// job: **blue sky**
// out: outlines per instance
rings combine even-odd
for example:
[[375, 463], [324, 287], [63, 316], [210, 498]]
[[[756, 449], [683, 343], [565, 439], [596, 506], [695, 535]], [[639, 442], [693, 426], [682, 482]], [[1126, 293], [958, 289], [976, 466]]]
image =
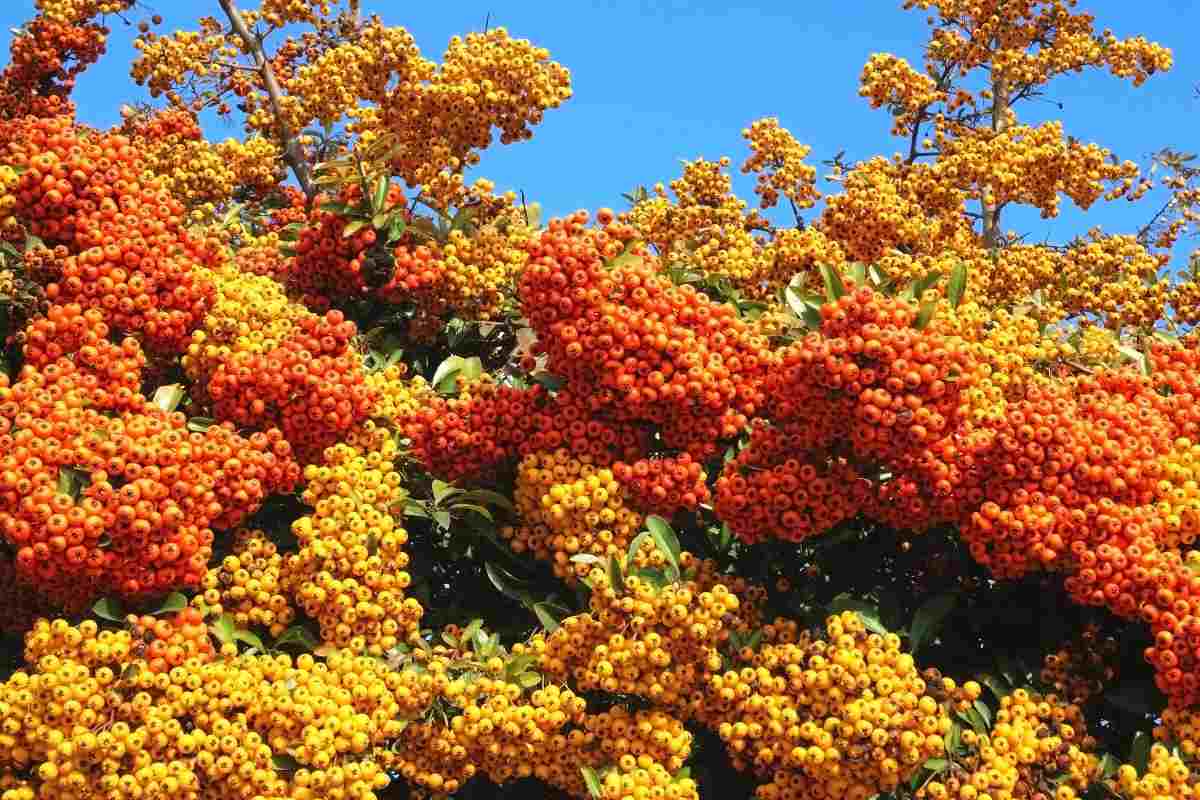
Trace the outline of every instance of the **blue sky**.
[[[381, 12], [387, 23], [407, 26], [428, 58], [438, 58], [451, 35], [482, 29], [485, 18], [545, 47], [572, 71], [575, 95], [564, 107], [549, 113], [532, 141], [487, 151], [478, 170], [504, 188], [522, 189], [551, 213], [606, 206], [622, 208], [621, 191], [677, 176], [681, 158], [732, 156], [736, 165], [746, 154], [740, 130], [757, 117], [775, 116], [811, 149], [814, 163], [844, 149], [849, 160], [894, 152], [904, 145], [890, 136], [887, 112], [873, 110], [856, 94], [861, 66], [872, 52], [890, 51], [918, 63], [927, 30], [922, 12], [902, 12], [899, 0], [800, 0], [748, 3], [719, 0], [583, 0], [428, 3], [363, 0], [365, 10]], [[1200, 104], [1192, 90], [1200, 81], [1200, 3], [1193, 0], [1085, 0], [1080, 4], [1120, 36], [1141, 34], [1174, 49], [1175, 68], [1136, 89], [1098, 72], [1062, 79], [1050, 87], [1050, 97], [1065, 109], [1046, 103], [1023, 108], [1027, 119], [1062, 117], [1070, 134], [1111, 147], [1119, 156], [1139, 161], [1162, 146], [1200, 152]], [[145, 97], [128, 77], [133, 31], [115, 19], [109, 54], [81, 78], [75, 97], [83, 121], [102, 127], [117, 123], [120, 103]], [[1096, 223], [1112, 233], [1137, 229], [1153, 211], [1151, 200], [1140, 204], [1099, 202], [1086, 217], [1071, 211], [1067, 201], [1060, 219], [1044, 222], [1035, 214], [1008, 217], [1006, 225], [1034, 240], [1064, 240]], [[216, 0], [150, 0], [148, 7], [166, 18], [160, 32], [192, 27], [198, 14], [220, 14]], [[5, 51], [10, 29], [33, 14], [33, 0], [8, 0], [0, 11]], [[216, 121], [206, 127], [210, 139], [238, 135], [239, 129]], [[739, 176], [738, 186], [748, 197], [751, 181]]]

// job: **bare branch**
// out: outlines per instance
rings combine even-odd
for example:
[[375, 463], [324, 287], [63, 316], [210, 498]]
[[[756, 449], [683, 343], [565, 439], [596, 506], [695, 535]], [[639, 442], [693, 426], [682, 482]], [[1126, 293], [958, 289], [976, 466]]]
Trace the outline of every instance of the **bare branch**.
[[230, 22], [233, 29], [254, 61], [263, 81], [274, 112], [284, 150], [284, 159], [295, 175], [310, 203], [316, 193], [316, 188], [311, 179], [310, 169], [299, 142], [282, 114], [283, 92], [262, 47], [262, 39], [251, 32], [233, 0], [218, 0]]

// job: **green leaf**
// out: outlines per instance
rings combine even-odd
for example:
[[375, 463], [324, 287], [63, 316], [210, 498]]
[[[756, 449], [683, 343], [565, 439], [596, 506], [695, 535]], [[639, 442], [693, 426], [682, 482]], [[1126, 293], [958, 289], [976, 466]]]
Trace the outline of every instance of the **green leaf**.
[[986, 725], [990, 726], [992, 721], [992, 713], [990, 707], [985, 703], [978, 699], [974, 701], [973, 706], [975, 710], [983, 719]]
[[510, 499], [504, 495], [494, 491], [485, 489], [473, 489], [465, 493], [462, 498], [471, 502], [489, 504], [497, 506], [511, 512], [515, 512], [515, 507]]
[[439, 505], [447, 497], [462, 493], [464, 490], [453, 485], [435, 478], [432, 482], [432, 490], [435, 503]]
[[862, 262], [855, 262], [849, 264], [849, 277], [853, 283], [860, 286], [866, 284], [867, 270], [866, 265]]
[[521, 603], [526, 604], [530, 599], [528, 592], [523, 589], [519, 580], [510, 573], [494, 563], [489, 562], [485, 566], [485, 570], [490, 580], [497, 590], [507, 597]]
[[919, 299], [923, 296], [924, 292], [933, 287], [942, 277], [942, 272], [935, 270], [913, 282], [911, 289], [911, 296], [914, 300]]
[[372, 208], [373, 214], [378, 215], [384, 210], [389, 188], [389, 178], [385, 175], [381, 175], [377, 179], [372, 200]]
[[320, 644], [319, 640], [305, 627], [301, 625], [293, 625], [283, 632], [273, 645], [278, 648], [288, 645], [296, 646], [306, 651], [311, 652], [317, 648]]
[[92, 612], [93, 614], [103, 619], [114, 622], [124, 622], [125, 616], [123, 605], [119, 599], [115, 598], [102, 598], [93, 605]]
[[666, 520], [656, 515], [652, 515], [646, 518], [645, 523], [658, 549], [663, 552], [672, 568], [674, 580], [678, 580], [681, 575], [680, 561], [681, 547], [677, 536]]
[[174, 412], [184, 398], [185, 394], [184, 388], [182, 384], [168, 384], [160, 387], [156, 390], [152, 400], [153, 404], [165, 412], [169, 413]]
[[957, 721], [952, 721], [949, 732], [946, 737], [945, 742], [946, 752], [952, 757], [957, 754], [961, 746], [961, 741], [962, 725]]
[[1152, 741], [1150, 736], [1143, 731], [1138, 731], [1133, 738], [1128, 763], [1137, 770], [1139, 777], [1145, 773], [1148, 763]]
[[801, 298], [800, 294], [793, 287], [786, 287], [785, 292], [785, 299], [789, 307], [805, 324], [812, 331], [820, 328], [822, 321], [819, 308]]
[[191, 432], [203, 433], [215, 424], [216, 420], [205, 417], [193, 417], [187, 421], [187, 429]]
[[388, 229], [388, 233], [387, 244], [393, 243], [401, 238], [407, 229], [407, 222], [397, 213], [392, 216]]
[[1130, 360], [1141, 373], [1148, 376], [1151, 372], [1150, 363], [1145, 353], [1143, 353], [1134, 348], [1119, 344], [1116, 348], [1121, 355]]
[[673, 777], [673, 781], [680, 781], [686, 779], [690, 779], [691, 775], [691, 771], [690, 767], [685, 766], [675, 773]]
[[923, 768], [937, 774], [949, 768], [950, 763], [947, 759], [941, 758], [930, 758], [923, 763]]
[[1012, 692], [1013, 688], [1007, 681], [989, 673], [979, 675], [979, 681], [989, 688], [997, 699], [1002, 699]]
[[620, 563], [615, 555], [610, 555], [608, 559], [608, 563], [607, 567], [609, 582], [612, 589], [619, 594], [623, 592], [625, 587], [625, 582]]
[[450, 511], [445, 510], [434, 511], [432, 517], [435, 523], [443, 530], [447, 530], [450, 528], [451, 520]]
[[553, 605], [546, 602], [538, 602], [533, 605], [533, 610], [539, 621], [548, 632], [552, 633], [560, 628], [560, 617], [551, 612], [561, 610]]
[[[442, 641], [451, 648], [459, 648], [460, 639], [447, 631], [443, 631], [441, 634]], [[465, 637], [461, 641], [468, 641]]]
[[834, 302], [846, 294], [846, 290], [840, 276], [832, 266], [824, 264], [820, 266], [820, 270], [824, 283], [827, 298], [830, 302]]
[[456, 375], [462, 370], [465, 360], [461, 356], [451, 355], [440, 363], [434, 374], [431, 384], [440, 392], [448, 394], [456, 391]]
[[531, 671], [527, 671], [517, 675], [517, 681], [520, 686], [527, 689], [540, 685], [542, 682], [542, 678], [538, 673]]
[[570, 561], [574, 563], [588, 564], [589, 565], [603, 563], [604, 559], [596, 555], [588, 553], [580, 553], [570, 557]]
[[603, 786], [597, 772], [591, 767], [585, 766], [580, 769], [590, 796], [598, 800], [603, 797]]
[[1120, 761], [1116, 757], [1106, 752], [1101, 760], [1097, 770], [1101, 777], [1106, 780], [1115, 776], [1120, 766]]
[[275, 769], [282, 772], [294, 772], [301, 768], [300, 762], [290, 754], [284, 753], [272, 756], [272, 762]]
[[457, 502], [452, 504], [451, 509], [454, 511], [465, 515], [465, 512], [472, 511], [476, 512], [489, 521], [493, 521], [493, 515], [490, 509], [478, 504]]
[[257, 650], [262, 651], [266, 649], [260, 637], [256, 634], [250, 631], [238, 628], [234, 630], [233, 637], [235, 641], [241, 642]]
[[464, 378], [468, 380], [478, 379], [483, 372], [482, 361], [477, 355], [469, 358], [463, 359], [461, 369], [461, 373]]
[[847, 593], [843, 593], [834, 598], [827, 607], [830, 614], [838, 614], [844, 611], [855, 611], [863, 620], [864, 624], [867, 629], [877, 634], [884, 635], [888, 633], [886, 627], [881, 623], [879, 610], [874, 604], [852, 596]]
[[512, 656], [505, 666], [505, 675], [510, 679], [525, 672], [531, 666], [538, 662], [538, 658], [536, 655], [527, 653], [520, 655]]
[[952, 308], [957, 308], [960, 304], [964, 295], [967, 281], [967, 267], [966, 263], [960, 261], [954, 268], [951, 273], [947, 289], [947, 297]]
[[911, 628], [910, 641], [910, 650], [914, 655], [926, 642], [931, 639], [947, 616], [953, 611], [957, 603], [957, 597], [952, 594], [939, 594], [926, 601], [917, 611], [914, 616]]
[[218, 641], [222, 645], [234, 643], [236, 636], [236, 628], [233, 618], [230, 614], [226, 613], [220, 616], [217, 620], [208, 626], [212, 634]]
[[[473, 641], [476, 634], [481, 631], [484, 621], [480, 618], [474, 618], [462, 632], [460, 639], [463, 642]], [[455, 643], [451, 646], [457, 646]]]
[[916, 330], [923, 330], [932, 319], [936, 310], [936, 303], [927, 301], [920, 304], [913, 326]]
[[982, 716], [975, 708], [971, 707], [965, 712], [956, 712], [956, 716], [968, 724], [977, 734], [984, 735], [988, 732], [987, 724]]
[[91, 474], [76, 467], [63, 466], [58, 469], [56, 493], [68, 497], [73, 501], [77, 501], [80, 497], [84, 488], [91, 484]]
[[188, 605], [188, 599], [181, 593], [177, 592], [173, 592], [166, 597], [162, 605], [152, 614], [156, 615], [170, 613], [174, 613], [184, 610]]
[[368, 225], [368, 220], [357, 219], [348, 223], [342, 231], [342, 238], [350, 238], [356, 234]]

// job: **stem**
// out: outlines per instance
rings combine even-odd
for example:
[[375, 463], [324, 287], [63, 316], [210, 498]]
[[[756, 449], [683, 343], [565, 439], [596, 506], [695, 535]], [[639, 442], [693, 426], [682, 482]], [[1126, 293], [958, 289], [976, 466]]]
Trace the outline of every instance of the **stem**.
[[291, 131], [282, 113], [282, 102], [283, 92], [264, 52], [261, 41], [251, 33], [235, 4], [235, 0], [217, 0], [230, 21], [232, 27], [253, 59], [268, 95], [275, 115], [284, 152], [284, 159], [293, 172], [310, 203], [316, 194], [315, 186], [312, 182], [308, 163], [304, 156], [298, 140]]
[[[993, 65], [991, 85], [992, 94], [991, 125], [992, 130], [998, 134], [1004, 132], [1007, 126], [1007, 112], [1010, 105], [1007, 86], [1003, 78], [997, 74]], [[989, 249], [997, 248], [1000, 238], [1000, 205], [992, 203], [982, 202], [983, 212], [983, 236], [985, 244]]]

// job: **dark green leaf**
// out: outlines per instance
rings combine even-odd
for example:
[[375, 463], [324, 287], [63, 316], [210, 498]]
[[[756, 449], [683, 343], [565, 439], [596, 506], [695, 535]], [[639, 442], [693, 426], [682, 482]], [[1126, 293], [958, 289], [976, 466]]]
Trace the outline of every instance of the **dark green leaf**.
[[944, 620], [953, 610], [957, 603], [957, 596], [950, 594], [939, 594], [926, 601], [917, 611], [914, 616], [911, 628], [910, 641], [910, 650], [914, 654], [928, 641], [932, 638]]
[[236, 629], [233, 618], [230, 614], [226, 613], [221, 615], [217, 620], [209, 625], [209, 629], [218, 642], [223, 645], [235, 642], [236, 634]]
[[518, 602], [527, 603], [530, 599], [527, 591], [521, 586], [521, 582], [513, 575], [496, 564], [488, 562], [485, 566], [485, 571], [493, 584], [503, 595]]
[[862, 618], [865, 626], [868, 630], [881, 635], [888, 633], [886, 627], [881, 623], [879, 610], [874, 604], [858, 598], [853, 597], [846, 592], [834, 598], [827, 607], [830, 614], [839, 614], [844, 611], [854, 611]]
[[672, 568], [674, 579], [678, 580], [681, 574], [680, 565], [681, 547], [678, 538], [669, 524], [662, 518], [656, 515], [651, 515], [645, 519], [646, 526], [659, 550], [663, 552]]
[[1128, 763], [1134, 767], [1137, 771], [1139, 776], [1144, 775], [1147, 768], [1152, 741], [1151, 737], [1143, 731], [1138, 731], [1134, 736], [1131, 747]]
[[275, 642], [275, 647], [278, 648], [287, 645], [297, 646], [306, 651], [310, 652], [319, 646], [320, 642], [307, 628], [301, 625], [293, 625], [283, 632]]
[[170, 613], [174, 613], [184, 610], [188, 605], [188, 599], [181, 593], [177, 592], [173, 592], [166, 597], [162, 605], [153, 613], [156, 615]]
[[123, 622], [125, 618], [123, 605], [119, 599], [115, 598], [102, 598], [93, 605], [92, 612], [96, 616], [109, 621], [116, 622]]
[[615, 555], [610, 555], [607, 566], [609, 582], [612, 589], [619, 594], [623, 592], [625, 587], [625, 582], [620, 563]]

